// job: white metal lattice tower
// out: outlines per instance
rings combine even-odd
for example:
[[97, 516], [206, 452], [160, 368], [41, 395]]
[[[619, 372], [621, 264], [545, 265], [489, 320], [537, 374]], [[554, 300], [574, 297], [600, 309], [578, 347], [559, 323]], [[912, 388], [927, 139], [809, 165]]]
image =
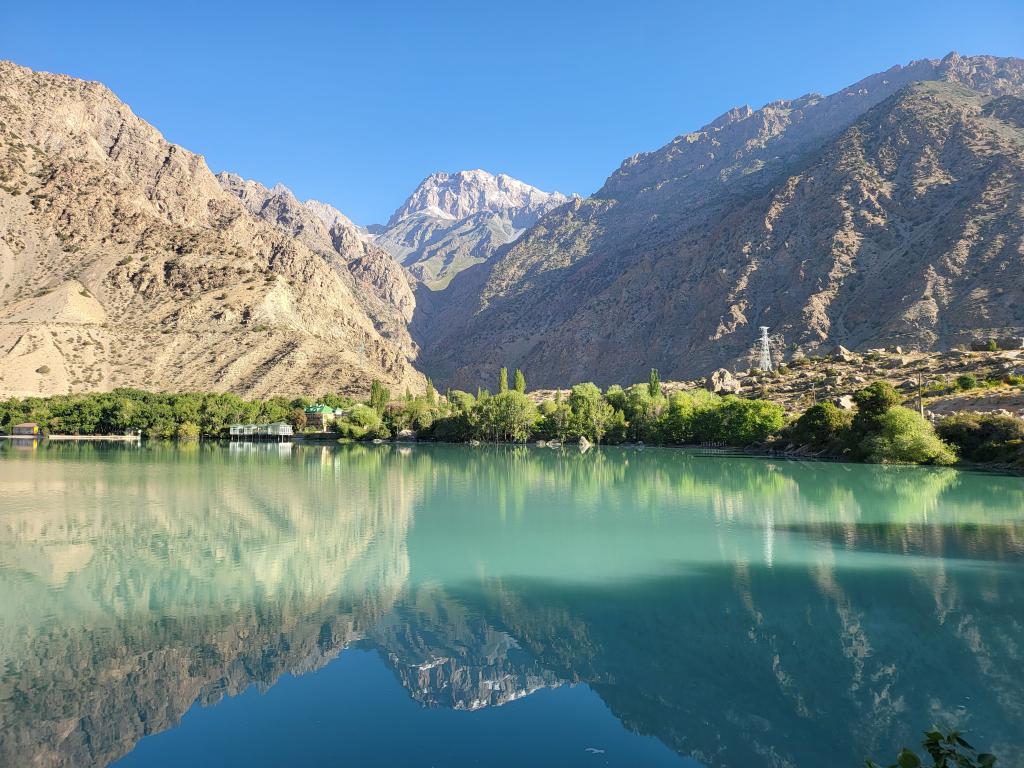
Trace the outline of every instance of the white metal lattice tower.
[[768, 336], [769, 327], [765, 326], [760, 326], [761, 333], [760, 342], [760, 362], [759, 366], [760, 370], [768, 372], [773, 371], [769, 334]]

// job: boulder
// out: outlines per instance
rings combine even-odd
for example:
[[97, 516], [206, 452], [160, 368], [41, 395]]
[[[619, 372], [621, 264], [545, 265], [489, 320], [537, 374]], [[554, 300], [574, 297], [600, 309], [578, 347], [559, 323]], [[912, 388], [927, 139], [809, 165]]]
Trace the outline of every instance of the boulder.
[[845, 362], [852, 362], [855, 358], [853, 353], [842, 345], [837, 345], [830, 353], [833, 359]]
[[417, 434], [414, 430], [406, 428], [399, 431], [396, 436], [396, 439], [401, 442], [414, 441], [417, 439]]
[[852, 395], [847, 394], [839, 397], [833, 400], [834, 404], [841, 409], [846, 410], [853, 410], [856, 406], [854, 399]]
[[726, 394], [737, 393], [742, 389], [740, 381], [727, 369], [721, 368], [713, 372], [710, 376], [707, 383], [707, 388], [712, 392], [718, 394]]
[[581, 453], [585, 452], [593, 446], [585, 436], [581, 436], [578, 443], [579, 449]]

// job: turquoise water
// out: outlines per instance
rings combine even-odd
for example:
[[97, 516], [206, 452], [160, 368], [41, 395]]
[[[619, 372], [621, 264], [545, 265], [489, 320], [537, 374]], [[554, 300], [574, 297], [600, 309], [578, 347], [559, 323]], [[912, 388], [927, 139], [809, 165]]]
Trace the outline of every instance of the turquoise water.
[[437, 766], [860, 766], [866, 756], [888, 759], [931, 724], [961, 728], [1010, 767], [1024, 763], [1024, 479], [949, 470], [708, 457], [671, 449], [607, 449], [583, 453], [526, 447], [388, 446], [113, 446], [64, 444], [17, 448], [4, 444], [0, 457], [0, 766], [278, 766], [282, 765]]

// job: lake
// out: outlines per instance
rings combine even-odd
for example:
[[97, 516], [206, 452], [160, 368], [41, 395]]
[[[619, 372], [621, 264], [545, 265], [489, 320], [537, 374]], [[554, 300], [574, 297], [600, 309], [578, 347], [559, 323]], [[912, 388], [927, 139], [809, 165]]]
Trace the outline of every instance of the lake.
[[1024, 761], [1024, 479], [951, 470], [711, 456], [675, 449], [608, 448], [581, 453], [532, 447], [419, 445], [0, 445], [0, 766], [402, 766], [861, 766], [866, 756], [888, 761], [932, 724], [962, 729], [1009, 768]]

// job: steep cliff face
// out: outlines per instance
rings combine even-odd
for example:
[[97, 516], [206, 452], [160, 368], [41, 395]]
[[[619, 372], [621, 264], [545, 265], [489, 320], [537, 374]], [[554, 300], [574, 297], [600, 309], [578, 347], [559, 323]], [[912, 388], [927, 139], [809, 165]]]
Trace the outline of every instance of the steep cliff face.
[[252, 396], [364, 388], [374, 376], [398, 386], [421, 386], [422, 379], [411, 363], [417, 352], [404, 326], [412, 304], [407, 284], [383, 263], [382, 254], [362, 251], [342, 221], [334, 223], [340, 244], [327, 252], [251, 214], [239, 199], [225, 191], [200, 157], [170, 143], [101, 85], [29, 70], [4, 61], [0, 65], [0, 339], [0, 393], [24, 395], [135, 386], [165, 389], [221, 389]]
[[415, 301], [409, 282], [402, 268], [396, 264], [387, 252], [373, 244], [372, 239], [332, 206], [313, 200], [300, 202], [288, 188], [278, 183], [272, 190], [252, 180], [245, 180], [234, 174], [223, 172], [216, 177], [224, 189], [239, 198], [251, 214], [281, 229], [297, 239], [313, 252], [319, 255], [340, 272], [349, 274], [359, 289], [354, 295], [368, 315], [390, 325], [388, 329], [392, 335], [401, 336], [405, 325], [412, 317]]
[[1024, 333], [1024, 244], [1022, 238], [1024, 159], [1020, 117], [1024, 61], [952, 55], [941, 61], [921, 61], [876, 75], [828, 97], [811, 95], [758, 109], [740, 108], [652, 153], [630, 157], [596, 195], [552, 212], [490, 264], [473, 268], [454, 280], [446, 302], [428, 302], [415, 324], [426, 348], [423, 362], [436, 379], [461, 387], [489, 380], [500, 365], [522, 366], [539, 386], [589, 379], [604, 382], [639, 380], [653, 366], [672, 379], [699, 375], [713, 368], [745, 361], [760, 325], [769, 325], [785, 344], [809, 351], [839, 343], [852, 347], [890, 343], [927, 348], [948, 347], [998, 330], [1004, 334]]
[[424, 180], [383, 227], [375, 227], [376, 242], [410, 270], [412, 274], [432, 288], [443, 288], [460, 271], [487, 260], [502, 246], [513, 241], [545, 214], [567, 202], [569, 198], [557, 192], [548, 193], [503, 174], [493, 175], [480, 169], [451, 174], [438, 172]]

